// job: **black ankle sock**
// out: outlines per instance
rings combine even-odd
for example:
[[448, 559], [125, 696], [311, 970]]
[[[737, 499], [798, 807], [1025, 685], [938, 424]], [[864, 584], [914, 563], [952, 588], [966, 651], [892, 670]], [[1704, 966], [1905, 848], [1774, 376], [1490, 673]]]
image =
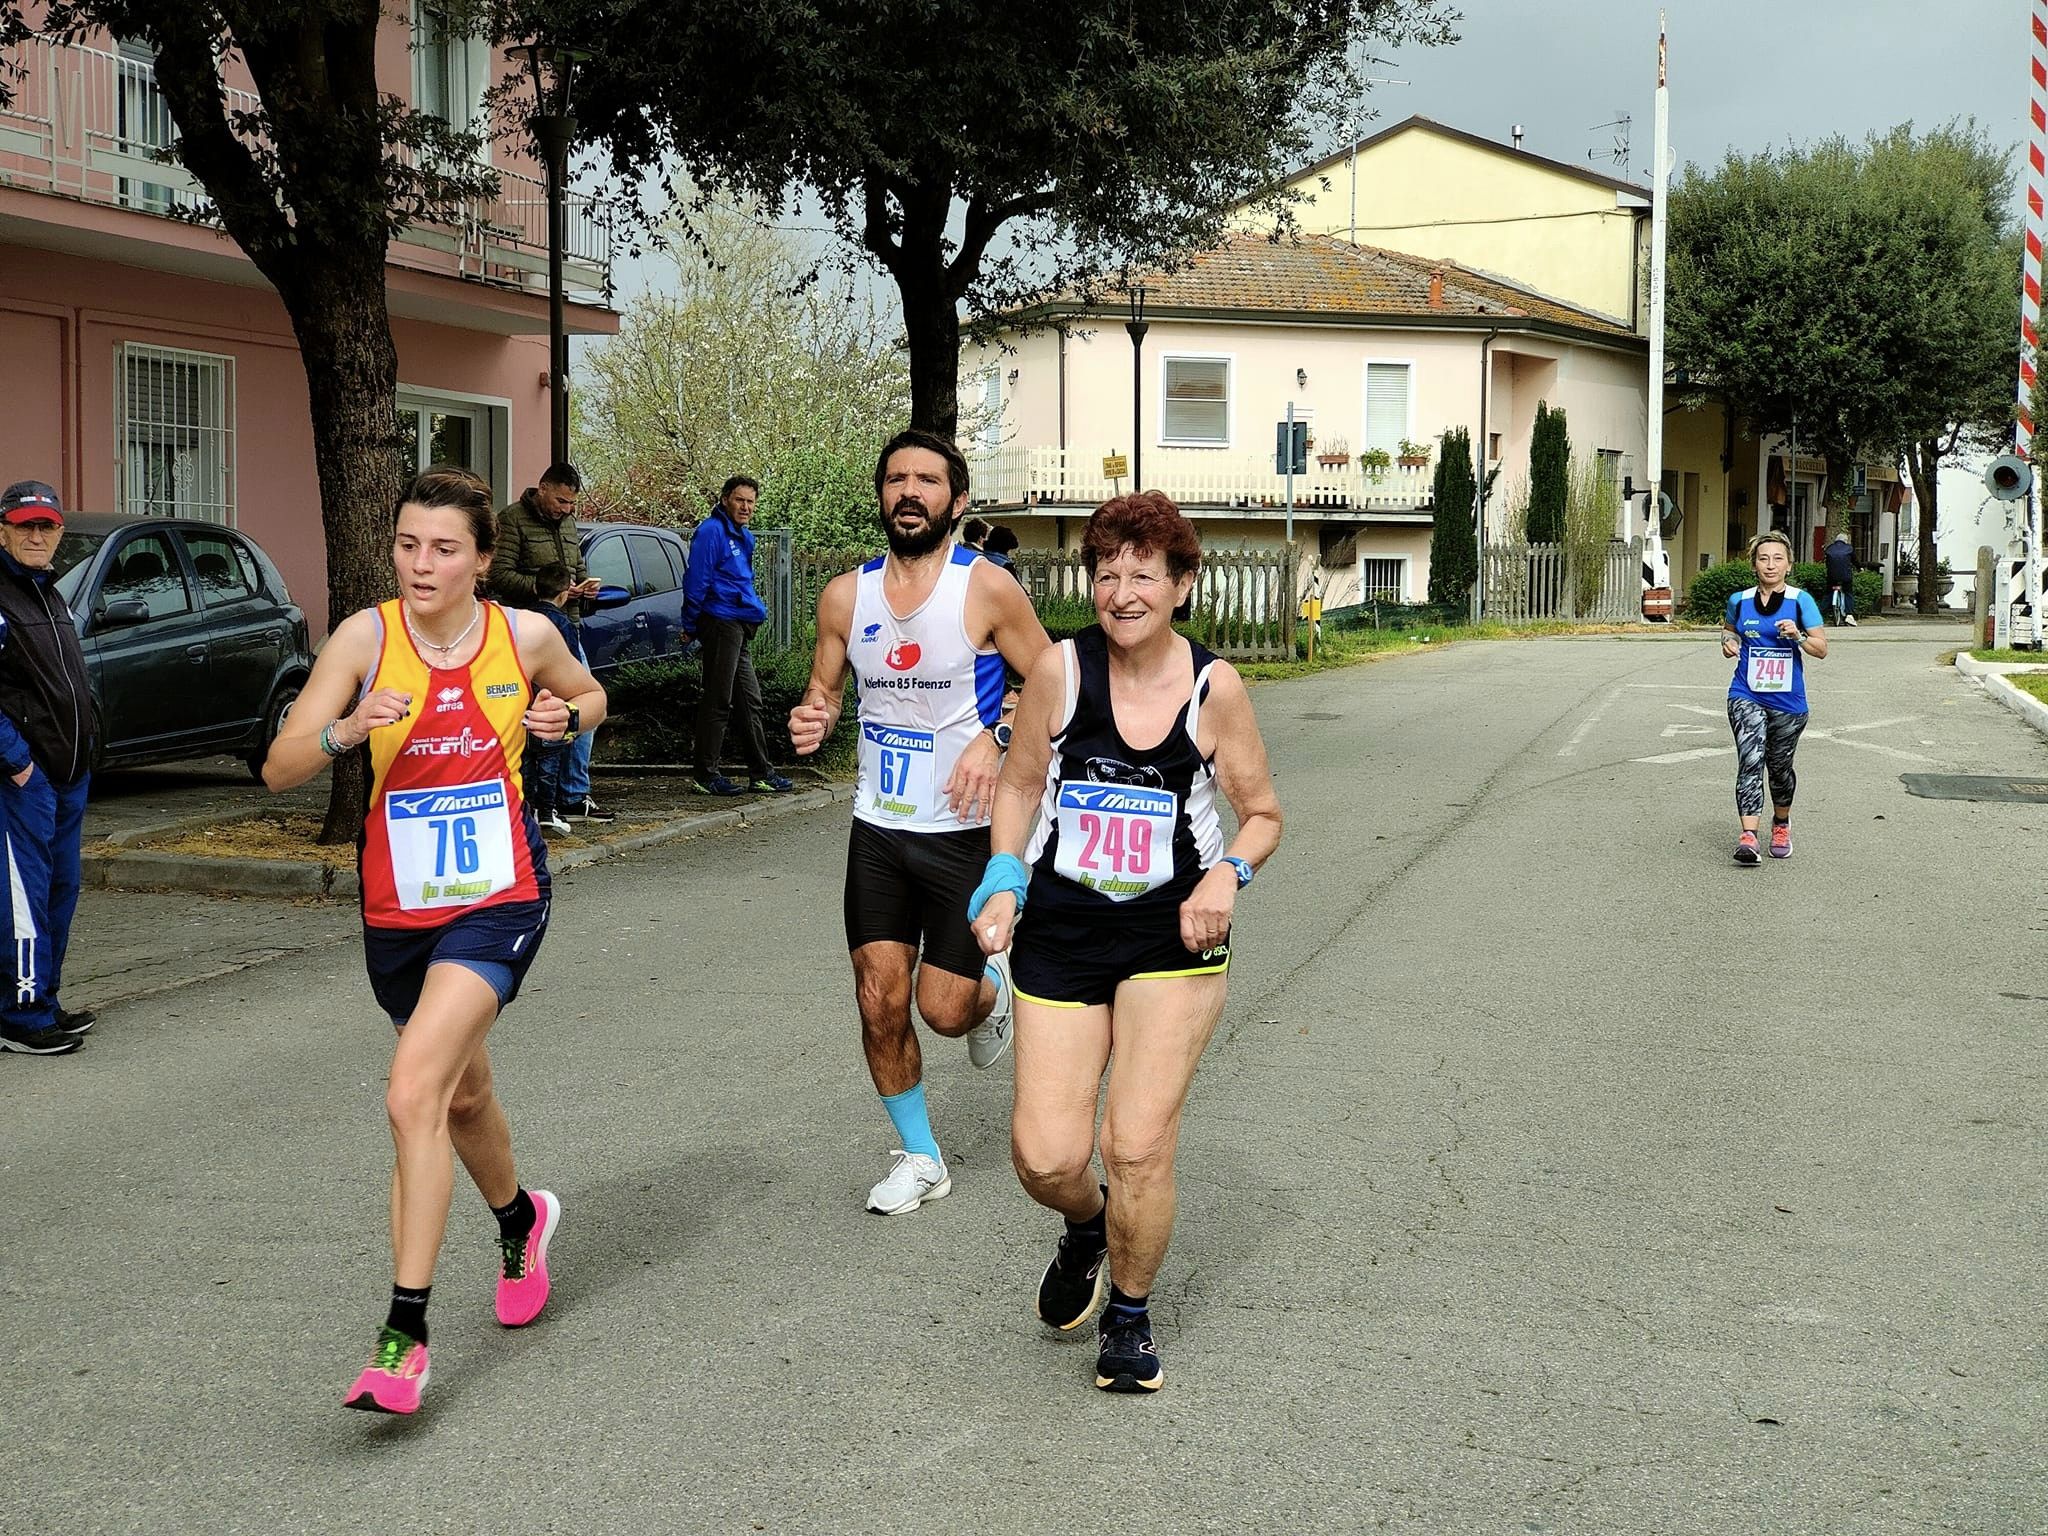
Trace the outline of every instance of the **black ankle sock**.
[[513, 1200], [503, 1207], [490, 1208], [499, 1225], [502, 1240], [519, 1242], [530, 1232], [537, 1218], [537, 1212], [529, 1193], [521, 1186]]
[[1148, 1320], [1149, 1295], [1133, 1297], [1124, 1292], [1113, 1283], [1105, 1316], [1112, 1313], [1119, 1314], [1126, 1320]]
[[1789, 825], [1789, 811], [1782, 814], [1774, 812], [1772, 817], [1773, 825]]
[[1103, 1208], [1098, 1211], [1094, 1217], [1082, 1222], [1066, 1219], [1067, 1232], [1078, 1239], [1092, 1239], [1098, 1246], [1106, 1240], [1106, 1202], [1107, 1190], [1105, 1185], [1103, 1192], [1105, 1199]]
[[428, 1342], [426, 1311], [431, 1291], [431, 1286], [414, 1289], [394, 1285], [386, 1326], [400, 1331], [422, 1345]]

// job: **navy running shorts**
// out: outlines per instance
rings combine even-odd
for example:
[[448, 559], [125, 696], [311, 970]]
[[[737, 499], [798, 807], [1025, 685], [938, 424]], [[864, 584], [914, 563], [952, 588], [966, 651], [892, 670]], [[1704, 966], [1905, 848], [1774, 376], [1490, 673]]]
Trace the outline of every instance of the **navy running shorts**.
[[1027, 905], [1017, 925], [1011, 953], [1013, 983], [1018, 998], [1048, 1006], [1076, 1008], [1111, 1004], [1122, 981], [1227, 974], [1230, 958], [1229, 934], [1219, 946], [1200, 953], [1190, 952], [1181, 941], [1177, 907], [1156, 908], [1147, 913], [1122, 915], [1113, 908], [1086, 918]]
[[989, 861], [989, 833], [985, 827], [943, 832], [918, 832], [878, 827], [856, 818], [851, 827], [844, 893], [844, 924], [850, 952], [872, 942], [896, 942], [923, 949], [924, 962], [951, 974], [979, 979], [988, 963], [970, 929], [966, 909]]
[[420, 930], [364, 927], [365, 965], [377, 1003], [401, 1028], [417, 1007], [430, 967], [440, 962], [460, 965], [485, 979], [495, 990], [501, 1010], [515, 999], [544, 936], [549, 918], [549, 899], [544, 896], [538, 900], [469, 909], [444, 926]]

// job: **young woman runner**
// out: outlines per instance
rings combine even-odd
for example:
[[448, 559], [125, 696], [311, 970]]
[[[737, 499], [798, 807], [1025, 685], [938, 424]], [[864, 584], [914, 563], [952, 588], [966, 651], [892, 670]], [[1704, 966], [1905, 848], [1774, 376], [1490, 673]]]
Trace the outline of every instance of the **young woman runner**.
[[1758, 584], [1730, 596], [1724, 613], [1722, 642], [1723, 656], [1737, 661], [1726, 704], [1738, 756], [1736, 787], [1739, 834], [1733, 857], [1738, 866], [1755, 867], [1760, 860], [1758, 836], [1766, 774], [1774, 810], [1768, 852], [1776, 859], [1792, 856], [1789, 820], [1796, 784], [1793, 762], [1797, 744], [1809, 718], [1802, 665], [1807, 657], [1819, 659], [1828, 653], [1822, 615], [1810, 594], [1786, 584], [1793, 557], [1788, 537], [1770, 530], [1752, 540], [1748, 551]]

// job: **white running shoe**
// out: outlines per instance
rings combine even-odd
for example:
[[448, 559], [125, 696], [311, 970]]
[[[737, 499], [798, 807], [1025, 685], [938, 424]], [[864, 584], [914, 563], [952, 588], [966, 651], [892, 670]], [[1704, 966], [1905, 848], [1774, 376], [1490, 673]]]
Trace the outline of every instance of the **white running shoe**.
[[970, 1062], [976, 1068], [985, 1069], [994, 1064], [1010, 1046], [1014, 1019], [1014, 993], [1007, 952], [989, 958], [984, 972], [995, 982], [997, 994], [990, 1014], [966, 1035]]
[[950, 1176], [943, 1163], [928, 1156], [896, 1150], [893, 1155], [898, 1159], [888, 1176], [871, 1188], [866, 1208], [871, 1212], [887, 1215], [905, 1214], [915, 1210], [923, 1203], [945, 1197], [951, 1190]]

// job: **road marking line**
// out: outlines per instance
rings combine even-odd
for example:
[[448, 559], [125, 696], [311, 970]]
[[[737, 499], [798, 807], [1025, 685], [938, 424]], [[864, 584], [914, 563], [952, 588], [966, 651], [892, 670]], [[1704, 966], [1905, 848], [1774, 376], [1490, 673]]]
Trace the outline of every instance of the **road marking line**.
[[1668, 739], [1684, 735], [1698, 735], [1711, 734], [1711, 727], [1680, 723], [1673, 723], [1665, 726], [1660, 733], [1661, 737]]
[[1726, 692], [1726, 684], [1697, 685], [1669, 683], [1659, 684], [1630, 683], [1622, 686], [1636, 689]]
[[1725, 755], [1732, 755], [1736, 749], [1732, 746], [1725, 747], [1699, 748], [1631, 759], [1636, 762], [1654, 764], [1670, 764], [1694, 761]]
[[1667, 706], [1719, 721], [1726, 720], [1726, 710], [1719, 710], [1677, 701], [1667, 701]]
[[1910, 722], [1921, 717], [1915, 716], [1895, 717], [1868, 723], [1829, 728], [1827, 732], [1818, 732], [1814, 734], [1831, 736], [1853, 732], [1873, 730]]
[[1594, 710], [1575, 730], [1565, 745], [1560, 748], [1557, 755], [1561, 758], [1567, 758], [1573, 755], [1584, 738], [1599, 722], [1607, 710], [1621, 697], [1621, 689], [1617, 688], [1610, 691]]

